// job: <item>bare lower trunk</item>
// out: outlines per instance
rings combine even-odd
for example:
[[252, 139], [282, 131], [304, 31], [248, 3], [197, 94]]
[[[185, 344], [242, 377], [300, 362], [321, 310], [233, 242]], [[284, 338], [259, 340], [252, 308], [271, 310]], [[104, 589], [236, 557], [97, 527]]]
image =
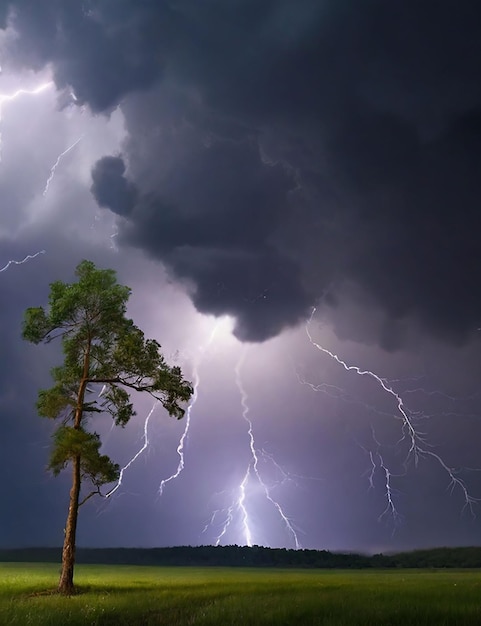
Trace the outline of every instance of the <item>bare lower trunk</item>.
[[62, 555], [62, 566], [58, 589], [59, 593], [66, 595], [74, 594], [75, 590], [73, 579], [75, 559], [76, 538], [76, 534], [79, 504], [79, 498], [81, 482], [80, 477], [80, 457], [76, 456], [72, 462], [73, 467], [72, 484], [70, 495], [69, 506], [65, 529], [65, 534]]

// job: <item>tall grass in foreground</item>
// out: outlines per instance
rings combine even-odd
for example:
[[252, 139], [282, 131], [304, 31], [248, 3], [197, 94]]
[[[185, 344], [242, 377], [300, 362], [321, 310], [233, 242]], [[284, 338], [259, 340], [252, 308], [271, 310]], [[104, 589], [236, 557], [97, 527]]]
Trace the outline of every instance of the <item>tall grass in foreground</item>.
[[378, 571], [300, 570], [117, 566], [77, 566], [76, 581], [81, 594], [68, 598], [49, 593], [55, 589], [58, 576], [58, 566], [49, 564], [0, 564], [0, 625], [66, 626], [76, 624], [84, 626], [97, 625], [134, 626], [165, 625], [271, 625], [376, 626], [437, 625], [479, 626], [481, 622], [481, 572], [477, 570], [451, 571], [424, 571], [420, 570]]

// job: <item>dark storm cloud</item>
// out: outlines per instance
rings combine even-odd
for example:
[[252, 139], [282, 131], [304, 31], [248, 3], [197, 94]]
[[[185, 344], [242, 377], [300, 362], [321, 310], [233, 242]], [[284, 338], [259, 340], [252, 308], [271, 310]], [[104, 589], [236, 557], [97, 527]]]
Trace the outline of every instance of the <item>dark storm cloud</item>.
[[[121, 168], [121, 161], [101, 161], [94, 169], [94, 189], [98, 202], [127, 217], [119, 240], [143, 248], [172, 268], [175, 275], [193, 282], [193, 300], [201, 311], [227, 312], [242, 319], [243, 337], [263, 338], [300, 319], [308, 303], [306, 292], [319, 297], [328, 287], [335, 325], [336, 294], [349, 291], [385, 315], [377, 340], [390, 349], [404, 344], [396, 325], [406, 320], [442, 338], [462, 342], [479, 324], [481, 309], [479, 243], [481, 187], [480, 179], [481, 43], [478, 6], [471, 1], [430, 3], [369, 1], [290, 2], [263, 0], [236, 2], [178, 0], [166, 3], [125, 1], [119, 2], [55, 3], [15, 2], [11, 20], [19, 35], [16, 45], [24, 64], [52, 63], [58, 85], [71, 85], [79, 99], [96, 111], [108, 110], [121, 101], [129, 135], [124, 152], [131, 182], [105, 165]], [[153, 92], [135, 100], [128, 95], [160, 84], [164, 109]], [[204, 139], [204, 150], [196, 146], [192, 155], [185, 130]], [[363, 324], [351, 318], [349, 334], [363, 340]], [[155, 139], [167, 122], [173, 126], [169, 144]], [[131, 184], [136, 184], [138, 196], [134, 209], [128, 211], [134, 198]], [[262, 314], [251, 302], [262, 294]], [[185, 102], [176, 110], [178, 93], [187, 94]], [[170, 103], [169, 121], [163, 116]]]
[[[12, 63], [37, 69], [48, 63], [52, 64], [56, 84], [58, 88], [72, 87], [79, 104], [87, 103], [93, 111], [100, 112], [114, 108], [127, 92], [149, 88], [162, 73], [162, 52], [169, 35], [169, 15], [167, 3], [135, 2], [79, 2], [75, 0], [60, 2], [49, 0], [40, 3], [35, 0], [20, 0], [10, 3], [10, 24], [21, 37], [12, 44]], [[152, 22], [151, 13], [153, 8], [156, 20]]]
[[136, 200], [137, 193], [134, 186], [124, 178], [125, 166], [123, 160], [119, 157], [102, 157], [95, 165], [92, 171], [92, 192], [99, 206], [109, 208], [119, 215], [128, 215], [131, 211]]
[[190, 156], [182, 171], [188, 184], [181, 179], [167, 181], [164, 188], [171, 194], [163, 199], [153, 192], [146, 194], [124, 193], [134, 189], [124, 176], [125, 165], [120, 158], [107, 157], [97, 162], [92, 173], [93, 180], [92, 191], [98, 203], [127, 218], [120, 226], [119, 241], [142, 248], [163, 261], [175, 276], [192, 284], [192, 299], [197, 309], [203, 313], [219, 315], [230, 314], [236, 318], [235, 334], [242, 340], [261, 341], [278, 334], [284, 327], [295, 324], [307, 315], [309, 300], [302, 288], [299, 270], [295, 263], [278, 251], [269, 241], [269, 236], [274, 230], [280, 216], [289, 210], [288, 192], [295, 182], [283, 166], [264, 165], [254, 145], [218, 142], [210, 148], [201, 147]]
[[[442, 335], [460, 336], [479, 325], [481, 310], [481, 294], [474, 286], [481, 278], [480, 249], [477, 234], [480, 224], [479, 208], [481, 200], [481, 188], [479, 174], [481, 162], [481, 110], [454, 122], [440, 137], [424, 146], [418, 163], [405, 162], [403, 176], [400, 182], [391, 186], [383, 198], [364, 198], [363, 209], [365, 222], [376, 218], [378, 233], [374, 237], [364, 239], [370, 250], [362, 250], [362, 261], [353, 272], [354, 277], [362, 282], [389, 311], [393, 317], [411, 314], [421, 320], [427, 328]], [[388, 211], [389, 219], [382, 214]]]

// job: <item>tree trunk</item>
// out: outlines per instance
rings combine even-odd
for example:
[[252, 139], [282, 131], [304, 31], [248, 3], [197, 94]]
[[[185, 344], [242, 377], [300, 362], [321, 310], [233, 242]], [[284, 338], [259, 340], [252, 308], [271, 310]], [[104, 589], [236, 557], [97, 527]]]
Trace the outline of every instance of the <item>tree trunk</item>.
[[[79, 509], [79, 501], [81, 485], [81, 457], [79, 455], [72, 457], [72, 484], [70, 492], [69, 506], [65, 529], [65, 533], [62, 554], [62, 565], [60, 578], [58, 588], [58, 592], [65, 595], [72, 595], [75, 591], [73, 579], [74, 573], [76, 542], [76, 534]], [[89, 335], [84, 357], [83, 368], [83, 373], [77, 396], [77, 402], [75, 410], [73, 429], [80, 429], [83, 413], [83, 406], [89, 370], [91, 339]]]
[[62, 566], [58, 589], [59, 593], [66, 595], [72, 595], [75, 591], [73, 579], [75, 558], [77, 521], [78, 517], [80, 488], [81, 484], [80, 475], [80, 457], [76, 456], [72, 462], [73, 467], [72, 486], [70, 492], [69, 506], [65, 529], [65, 533], [62, 554]]

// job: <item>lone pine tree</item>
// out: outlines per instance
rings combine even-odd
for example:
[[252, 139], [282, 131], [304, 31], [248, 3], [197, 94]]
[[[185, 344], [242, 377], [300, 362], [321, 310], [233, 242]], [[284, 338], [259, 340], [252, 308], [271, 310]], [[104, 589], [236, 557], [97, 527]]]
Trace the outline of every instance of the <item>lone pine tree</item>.
[[191, 384], [184, 380], [180, 367], [170, 367], [161, 355], [159, 342], [145, 338], [143, 333], [126, 315], [126, 304], [131, 292], [130, 288], [118, 284], [114, 270], [98, 269], [92, 262], [83, 260], [76, 268], [77, 282], [69, 284], [58, 281], [50, 284], [49, 308], [36, 307], [26, 309], [23, 325], [23, 338], [36, 344], [61, 339], [64, 357], [63, 364], [51, 370], [54, 384], [51, 388], [39, 392], [37, 406], [39, 415], [61, 421], [53, 436], [53, 446], [48, 467], [56, 476], [69, 465], [72, 471], [72, 479], [62, 555], [62, 566], [58, 589], [61, 594], [74, 594], [74, 574], [76, 535], [79, 507], [95, 494], [101, 494], [101, 487], [119, 478], [119, 466], [100, 451], [101, 441], [97, 433], [89, 431], [88, 426], [96, 414], [109, 412], [116, 424], [124, 427], [135, 413], [130, 398], [130, 390], [148, 393], [161, 402], [170, 415], [180, 419], [185, 413], [181, 405], [189, 400], [193, 392]]

